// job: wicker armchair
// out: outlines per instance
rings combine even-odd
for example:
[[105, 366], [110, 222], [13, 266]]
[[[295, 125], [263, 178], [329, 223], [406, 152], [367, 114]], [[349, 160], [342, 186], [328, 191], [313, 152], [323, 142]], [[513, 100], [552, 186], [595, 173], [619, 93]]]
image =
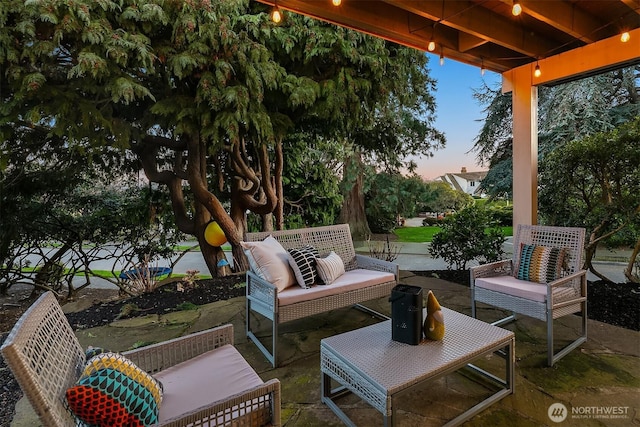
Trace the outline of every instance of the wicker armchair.
[[[7, 363], [44, 426], [51, 427], [69, 427], [77, 425], [75, 419], [65, 405], [65, 391], [76, 383], [85, 361], [85, 354], [54, 295], [49, 292], [41, 296], [21, 317], [3, 344], [1, 351]], [[214, 398], [206, 391], [195, 399], [187, 393], [177, 392], [171, 384], [164, 384], [164, 393], [158, 425], [169, 426], [209, 426], [230, 425], [245, 426], [280, 425], [280, 383], [276, 378], [263, 383], [246, 362], [243, 370], [254, 376], [255, 382], [262, 383], [244, 391], [224, 390], [230, 396], [222, 399]], [[157, 377], [169, 367], [174, 372], [190, 363], [192, 370], [196, 361], [206, 357], [207, 369], [197, 366], [199, 374], [194, 383], [199, 382], [201, 387], [213, 391], [220, 369], [215, 369], [215, 361], [219, 351], [224, 350], [225, 355], [241, 363], [245, 361], [233, 346], [233, 325], [226, 325], [123, 353], [140, 368]], [[181, 412], [163, 415], [163, 406], [171, 404], [171, 398], [180, 399], [179, 408]], [[192, 384], [185, 378], [186, 385], [182, 384], [179, 389], [189, 390]], [[213, 399], [203, 406], [196, 402], [208, 399]]]
[[[516, 313], [535, 318], [546, 322], [547, 329], [548, 365], [551, 366], [569, 352], [587, 340], [587, 293], [586, 270], [582, 270], [582, 257], [585, 233], [584, 228], [557, 227], [526, 225], [519, 225], [514, 236], [513, 258], [470, 268], [470, 275], [472, 316], [477, 317], [477, 303], [479, 302], [511, 311], [512, 315], [492, 323], [497, 326], [515, 320]], [[523, 245], [533, 245], [551, 248], [566, 249], [568, 254], [560, 277], [547, 283], [540, 283], [522, 280], [516, 278], [520, 264]], [[554, 337], [553, 320], [573, 313], [581, 313], [582, 331], [576, 339], [557, 352], [554, 352]]]

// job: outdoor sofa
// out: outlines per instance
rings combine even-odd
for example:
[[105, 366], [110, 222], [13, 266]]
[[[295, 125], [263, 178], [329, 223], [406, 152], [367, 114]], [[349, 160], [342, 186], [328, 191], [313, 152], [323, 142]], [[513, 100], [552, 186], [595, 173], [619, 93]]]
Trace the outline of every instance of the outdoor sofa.
[[[275, 368], [278, 364], [278, 325], [335, 309], [354, 306], [382, 318], [387, 317], [359, 304], [374, 299], [389, 296], [399, 277], [399, 267], [396, 263], [356, 254], [348, 223], [336, 225], [280, 231], [246, 233], [244, 245], [251, 266], [246, 275], [246, 334], [264, 354]], [[286, 259], [289, 250], [299, 250], [310, 247], [321, 260], [339, 257], [339, 261], [345, 272], [329, 284], [300, 285], [300, 272], [287, 272], [286, 268], [290, 267], [292, 263]], [[252, 327], [252, 316], [256, 312], [271, 321], [272, 351], [269, 351], [256, 335]], [[282, 276], [294, 273], [294, 280], [282, 283], [282, 278], [264, 268], [265, 260], [255, 259], [261, 256], [279, 268]], [[262, 254], [256, 252], [257, 247], [274, 238], [286, 252], [276, 254], [277, 250], [264, 250]]]

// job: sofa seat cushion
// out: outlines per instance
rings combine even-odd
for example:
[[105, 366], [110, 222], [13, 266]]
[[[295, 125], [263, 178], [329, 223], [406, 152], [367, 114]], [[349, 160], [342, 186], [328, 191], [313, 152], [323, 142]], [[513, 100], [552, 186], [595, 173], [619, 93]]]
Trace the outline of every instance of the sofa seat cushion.
[[290, 287], [281, 292], [278, 292], [278, 302], [279, 306], [284, 306], [338, 294], [396, 280], [394, 274], [386, 272], [362, 269], [355, 269], [346, 272], [329, 285], [315, 285], [309, 288], [305, 289], [298, 287]]
[[161, 371], [153, 376], [163, 384], [163, 401], [159, 415], [159, 423], [166, 421], [204, 406], [263, 384], [262, 380], [236, 349], [230, 343], [218, 348]]
[[[475, 287], [482, 288], [542, 303], [546, 302], [547, 296], [547, 285], [518, 279], [512, 276], [499, 276], [495, 277], [489, 277], [479, 278], [475, 280]], [[559, 286], [553, 289], [555, 302], [564, 301], [579, 296], [579, 291], [572, 286]]]

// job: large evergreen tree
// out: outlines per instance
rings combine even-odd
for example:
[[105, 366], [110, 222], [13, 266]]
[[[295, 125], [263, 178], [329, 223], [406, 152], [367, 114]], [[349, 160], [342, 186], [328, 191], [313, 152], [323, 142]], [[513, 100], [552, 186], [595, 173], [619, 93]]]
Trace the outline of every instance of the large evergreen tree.
[[[80, 1], [45, 0], [36, 2], [9, 1], [0, 3], [0, 85], [3, 99], [0, 131], [4, 140], [15, 141], [16, 129], [41, 129], [47, 138], [64, 138], [69, 150], [84, 150], [83, 146], [107, 146], [135, 152], [149, 180], [164, 185], [169, 191], [178, 230], [197, 237], [210, 270], [214, 275], [221, 250], [206, 244], [203, 233], [210, 220], [218, 221], [231, 245], [238, 270], [247, 267], [239, 243], [246, 228], [246, 211], [261, 215], [267, 228], [274, 213], [277, 228], [283, 226], [283, 176], [287, 133], [294, 129], [342, 144], [352, 144], [370, 156], [395, 161], [407, 153], [429, 152], [432, 140], [441, 143], [442, 136], [430, 127], [433, 106], [425, 60], [402, 48], [356, 33], [293, 15], [280, 27], [268, 21], [265, 7], [244, 0], [167, 2], [157, 1]], [[370, 132], [382, 123], [389, 132]], [[398, 130], [405, 122], [411, 124], [406, 133]]]

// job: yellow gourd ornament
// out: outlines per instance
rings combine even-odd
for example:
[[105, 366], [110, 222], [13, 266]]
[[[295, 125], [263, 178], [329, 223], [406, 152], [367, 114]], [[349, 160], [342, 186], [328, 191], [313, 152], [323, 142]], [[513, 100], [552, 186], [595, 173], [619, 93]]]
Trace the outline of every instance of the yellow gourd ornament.
[[440, 306], [432, 291], [429, 291], [427, 297], [427, 315], [425, 320], [423, 329], [425, 337], [430, 340], [442, 340], [445, 333], [444, 317]]
[[219, 247], [223, 245], [227, 240], [225, 235], [223, 231], [217, 222], [211, 221], [206, 227], [204, 233], [204, 237], [206, 242], [210, 245], [215, 247]]

